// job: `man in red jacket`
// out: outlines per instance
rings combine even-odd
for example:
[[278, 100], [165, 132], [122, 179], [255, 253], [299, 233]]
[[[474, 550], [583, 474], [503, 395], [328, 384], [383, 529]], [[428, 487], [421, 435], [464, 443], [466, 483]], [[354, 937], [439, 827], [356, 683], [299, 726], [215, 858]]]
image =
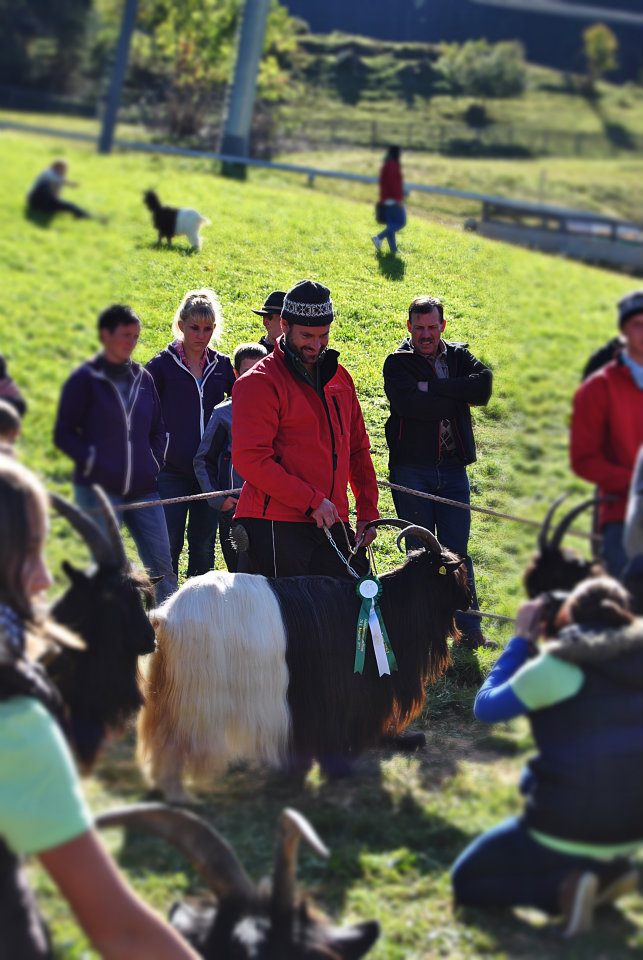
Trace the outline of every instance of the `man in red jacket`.
[[[273, 352], [236, 381], [232, 395], [234, 424], [231, 460], [245, 480], [234, 517], [245, 528], [249, 539], [248, 559], [253, 572], [273, 577], [313, 574], [348, 576], [347, 570], [323, 531], [328, 529], [344, 557], [348, 554], [346, 536], [354, 543], [354, 536], [348, 524], [348, 483], [355, 495], [357, 514], [356, 537], [361, 538], [367, 522], [378, 517], [378, 488], [370, 453], [370, 443], [351, 376], [338, 362], [338, 352], [327, 348], [334, 311], [328, 287], [305, 279], [286, 293], [281, 314], [283, 335], [277, 342]], [[366, 556], [362, 548], [351, 565], [361, 573], [366, 572]], [[372, 529], [362, 539], [363, 548], [375, 537]]]
[[599, 508], [598, 526], [603, 538], [602, 554], [609, 573], [619, 578], [627, 563], [623, 543], [623, 530], [628, 491], [637, 454], [643, 440], [643, 288], [625, 295], [618, 303], [619, 328], [626, 344], [616, 358], [597, 371], [578, 388], [574, 398], [570, 443], [571, 466], [575, 473], [598, 486], [600, 496], [606, 498]]

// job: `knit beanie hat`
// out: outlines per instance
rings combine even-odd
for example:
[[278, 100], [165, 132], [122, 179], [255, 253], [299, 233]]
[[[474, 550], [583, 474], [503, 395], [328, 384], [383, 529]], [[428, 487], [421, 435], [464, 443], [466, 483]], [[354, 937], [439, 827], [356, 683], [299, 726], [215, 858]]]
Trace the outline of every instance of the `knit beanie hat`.
[[302, 280], [294, 286], [286, 293], [281, 313], [281, 317], [289, 323], [307, 326], [323, 326], [331, 323], [334, 318], [333, 307], [329, 289], [322, 284], [309, 280]]
[[638, 289], [627, 294], [620, 299], [618, 303], [618, 318], [619, 328], [622, 329], [626, 321], [633, 315], [637, 313], [643, 313], [643, 289]]

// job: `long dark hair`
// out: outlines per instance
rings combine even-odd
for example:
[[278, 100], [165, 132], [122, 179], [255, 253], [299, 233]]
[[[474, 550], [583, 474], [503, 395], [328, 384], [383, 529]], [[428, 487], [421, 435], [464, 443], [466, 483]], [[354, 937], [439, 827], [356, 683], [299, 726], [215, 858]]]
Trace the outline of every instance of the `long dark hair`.
[[572, 590], [560, 611], [559, 618], [565, 619], [565, 614], [569, 621], [579, 624], [601, 624], [607, 627], [619, 627], [631, 623], [635, 618], [630, 608], [630, 597], [626, 589], [614, 578], [606, 576], [585, 579]]

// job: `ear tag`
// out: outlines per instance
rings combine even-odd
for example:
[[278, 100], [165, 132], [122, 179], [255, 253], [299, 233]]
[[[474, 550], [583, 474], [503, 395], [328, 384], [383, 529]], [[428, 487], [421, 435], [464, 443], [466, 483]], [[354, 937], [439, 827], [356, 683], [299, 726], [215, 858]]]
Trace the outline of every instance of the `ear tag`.
[[445, 566], [443, 565], [439, 567], [438, 573], [441, 575], [446, 575], [447, 571]]

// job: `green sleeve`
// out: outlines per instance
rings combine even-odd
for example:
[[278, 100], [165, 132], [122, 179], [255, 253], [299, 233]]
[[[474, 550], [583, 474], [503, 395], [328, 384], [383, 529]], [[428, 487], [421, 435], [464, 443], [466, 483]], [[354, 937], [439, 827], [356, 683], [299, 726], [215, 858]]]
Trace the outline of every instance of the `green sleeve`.
[[86, 805], [74, 763], [59, 727], [45, 708], [36, 700], [26, 697], [16, 697], [0, 704], [0, 834], [10, 848], [17, 854], [39, 853], [73, 839], [92, 827], [92, 818]]
[[514, 693], [530, 712], [545, 708], [574, 696], [581, 688], [584, 681], [583, 671], [576, 665], [566, 662], [548, 653], [544, 653], [524, 664], [511, 678], [510, 685]]

